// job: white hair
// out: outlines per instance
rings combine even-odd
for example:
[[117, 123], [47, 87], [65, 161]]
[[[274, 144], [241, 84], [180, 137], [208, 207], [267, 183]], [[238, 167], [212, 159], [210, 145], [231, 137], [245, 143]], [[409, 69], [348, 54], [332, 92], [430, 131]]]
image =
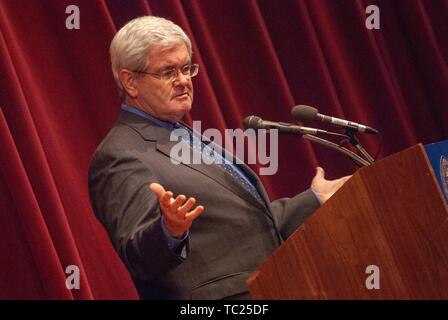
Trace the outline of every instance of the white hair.
[[113, 75], [117, 85], [120, 97], [125, 97], [125, 92], [119, 77], [119, 73], [121, 69], [126, 68], [133, 71], [135, 70], [142, 71], [147, 69], [149, 65], [148, 57], [150, 49], [157, 46], [168, 47], [184, 42], [191, 58], [192, 55], [192, 48], [190, 39], [180, 27], [171, 21], [161, 17], [151, 16], [143, 16], [134, 19], [125, 24], [116, 34], [113, 39], [110, 46], [110, 56]]

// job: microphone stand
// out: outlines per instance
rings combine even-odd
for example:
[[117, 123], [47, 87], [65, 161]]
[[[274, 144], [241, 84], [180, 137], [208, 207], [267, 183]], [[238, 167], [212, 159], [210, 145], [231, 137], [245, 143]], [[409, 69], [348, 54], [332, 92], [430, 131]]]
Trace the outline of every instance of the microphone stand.
[[355, 130], [351, 129], [352, 128], [347, 128], [346, 131], [346, 135], [348, 136], [350, 144], [355, 147], [364, 158], [366, 160], [371, 164], [375, 161], [373, 157], [364, 149], [359, 140], [356, 134]]
[[[374, 162], [374, 160], [361, 145], [355, 134], [354, 130], [347, 127], [346, 134], [342, 134], [318, 129], [295, 126], [288, 123], [277, 123], [261, 120], [261, 118], [253, 116], [250, 116], [245, 118], [243, 125], [245, 129], [264, 129], [268, 131], [281, 129], [282, 132], [291, 134], [298, 135], [307, 140], [320, 144], [337, 151], [347, 156], [360, 167], [368, 166]], [[323, 134], [332, 136], [343, 137], [344, 139], [338, 144], [316, 136], [318, 134]], [[365, 158], [342, 146], [342, 142], [346, 139], [350, 141], [350, 142]], [[279, 129], [278, 126], [282, 126]]]
[[372, 163], [361, 157], [355, 153], [342, 146], [332, 142], [316, 136], [308, 134], [304, 134], [306, 135], [302, 135], [302, 138], [325, 146], [342, 153], [347, 156], [353, 161], [360, 167], [362, 167], [370, 165]]

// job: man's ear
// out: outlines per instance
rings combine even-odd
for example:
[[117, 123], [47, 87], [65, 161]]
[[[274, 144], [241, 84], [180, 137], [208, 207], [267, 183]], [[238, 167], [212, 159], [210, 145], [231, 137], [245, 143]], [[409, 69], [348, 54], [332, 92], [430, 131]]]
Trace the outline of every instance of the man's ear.
[[135, 73], [132, 72], [126, 69], [121, 69], [119, 73], [119, 78], [124, 89], [130, 97], [134, 99], [138, 97], [139, 92], [138, 91], [138, 87], [136, 86], [136, 82]]

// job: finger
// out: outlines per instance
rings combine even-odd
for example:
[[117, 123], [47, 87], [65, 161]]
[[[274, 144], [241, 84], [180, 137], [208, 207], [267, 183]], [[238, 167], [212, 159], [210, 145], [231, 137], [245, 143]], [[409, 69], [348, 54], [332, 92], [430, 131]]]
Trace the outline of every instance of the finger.
[[196, 202], [196, 199], [192, 197], [190, 197], [184, 205], [179, 208], [178, 213], [179, 215], [184, 216], [192, 209]]
[[325, 177], [325, 172], [323, 168], [318, 166], [317, 168], [316, 166], [316, 173], [315, 178], [320, 179], [324, 179]]
[[204, 212], [205, 208], [201, 205], [199, 205], [192, 211], [186, 214], [185, 218], [189, 221], [193, 221], [194, 220], [200, 215]]
[[325, 172], [323, 168], [318, 166], [317, 168], [316, 166], [316, 175], [318, 175], [323, 178], [324, 178], [325, 174]]
[[164, 207], [169, 207], [173, 200], [172, 201], [173, 193], [170, 191], [166, 191], [159, 200], [160, 205]]
[[343, 184], [351, 178], [351, 174], [350, 176], [346, 176], [338, 179], [336, 181], [341, 184]]
[[149, 187], [151, 191], [153, 191], [156, 195], [159, 201], [159, 205], [166, 207], [170, 205], [171, 201], [170, 201], [173, 195], [171, 191], [165, 191], [164, 187], [161, 185], [157, 183], [151, 183]]
[[165, 190], [163, 186], [157, 183], [151, 183], [149, 186], [150, 190], [155, 193], [159, 200], [160, 200], [166, 191]]
[[186, 196], [184, 195], [178, 195], [174, 201], [175, 202], [172, 202], [169, 208], [169, 209], [171, 212], [171, 213], [175, 214], [177, 213], [180, 206], [185, 202], [186, 198]]

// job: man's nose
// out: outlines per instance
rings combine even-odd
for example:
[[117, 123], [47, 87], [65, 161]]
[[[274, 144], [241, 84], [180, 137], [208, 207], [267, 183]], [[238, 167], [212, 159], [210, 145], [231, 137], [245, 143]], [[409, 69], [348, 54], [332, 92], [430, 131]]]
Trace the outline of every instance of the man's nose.
[[190, 75], [186, 75], [181, 72], [178, 72], [178, 74], [176, 78], [174, 83], [178, 85], [187, 85], [191, 79], [191, 77]]

